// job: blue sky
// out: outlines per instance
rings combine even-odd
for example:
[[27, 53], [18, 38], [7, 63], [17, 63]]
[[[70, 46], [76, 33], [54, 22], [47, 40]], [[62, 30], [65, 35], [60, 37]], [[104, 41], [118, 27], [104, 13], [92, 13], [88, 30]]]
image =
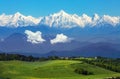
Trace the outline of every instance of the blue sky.
[[0, 0], [0, 14], [4, 13], [9, 14], [13, 14], [17, 12], [19, 12], [25, 15], [30, 15], [35, 16], [35, 17], [48, 15], [48, 14], [57, 12], [61, 10], [63, 10], [67, 12], [72, 14], [75, 13], [79, 15], [83, 14], [84, 13], [88, 14], [89, 15], [94, 15], [92, 14], [97, 13], [101, 15], [106, 14], [117, 16], [119, 16], [120, 14], [120, 0]]

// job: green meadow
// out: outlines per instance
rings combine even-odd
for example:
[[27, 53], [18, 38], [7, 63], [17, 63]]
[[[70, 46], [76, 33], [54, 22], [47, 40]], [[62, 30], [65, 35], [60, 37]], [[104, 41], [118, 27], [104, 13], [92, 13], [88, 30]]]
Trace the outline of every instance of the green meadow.
[[[98, 66], [88, 64], [81, 61], [69, 60], [50, 60], [46, 61], [38, 62], [33, 62], [17, 61], [0, 61], [0, 79], [103, 79], [109, 77], [111, 77], [120, 76], [120, 73], [114, 72], [109, 70], [103, 69], [105, 68], [97, 67]], [[76, 73], [73, 71], [77, 68], [82, 68], [87, 70], [89, 71], [94, 73], [91, 75], [84, 75]]]

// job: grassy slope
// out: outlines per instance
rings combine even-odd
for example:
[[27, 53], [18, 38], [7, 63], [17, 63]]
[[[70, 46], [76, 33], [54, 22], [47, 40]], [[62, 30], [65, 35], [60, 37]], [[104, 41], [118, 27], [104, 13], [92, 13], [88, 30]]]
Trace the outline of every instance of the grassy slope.
[[[108, 70], [106, 70], [102, 68], [87, 64], [79, 62], [80, 61], [64, 60], [53, 60], [53, 61], [37, 62], [30, 62], [14, 61], [1, 61], [0, 64], [0, 77], [4, 78], [8, 78], [7, 77], [11, 79], [99, 79], [112, 76], [119, 76], [120, 74], [118, 73], [113, 72]], [[85, 75], [80, 75], [75, 73], [74, 70], [77, 66], [78, 67], [84, 68], [88, 70], [93, 72], [94, 74], [95, 75], [83, 76]]]

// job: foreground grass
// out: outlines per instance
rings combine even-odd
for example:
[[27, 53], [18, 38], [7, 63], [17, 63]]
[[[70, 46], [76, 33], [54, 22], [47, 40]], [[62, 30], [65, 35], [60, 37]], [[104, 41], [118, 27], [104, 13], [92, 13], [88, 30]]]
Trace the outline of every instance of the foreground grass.
[[[0, 78], [5, 79], [7, 78], [12, 79], [102, 79], [106, 77], [116, 76], [120, 76], [120, 73], [113, 72], [102, 68], [91, 65], [85, 63], [79, 62], [81, 61], [65, 60], [50, 60], [52, 61], [36, 62], [31, 62], [15, 61], [1, 61], [0, 64]], [[87, 76], [75, 73], [74, 71], [76, 67], [84, 68], [94, 73], [94, 75], [89, 75]]]

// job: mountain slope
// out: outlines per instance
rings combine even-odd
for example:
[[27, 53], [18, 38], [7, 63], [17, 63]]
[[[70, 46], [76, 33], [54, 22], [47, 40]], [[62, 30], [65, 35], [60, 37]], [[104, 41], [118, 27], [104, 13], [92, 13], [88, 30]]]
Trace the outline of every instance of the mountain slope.
[[67, 51], [68, 50], [58, 51], [52, 51], [44, 55], [45, 56], [86, 56], [87, 57], [92, 56], [96, 56], [111, 57], [115, 58], [114, 57], [116, 58], [117, 56], [119, 59], [120, 55], [120, 49], [117, 47], [120, 47], [120, 44], [116, 44], [106, 43], [91, 43], [93, 44], [84, 45], [86, 46], [79, 47], [76, 49], [71, 50]]

